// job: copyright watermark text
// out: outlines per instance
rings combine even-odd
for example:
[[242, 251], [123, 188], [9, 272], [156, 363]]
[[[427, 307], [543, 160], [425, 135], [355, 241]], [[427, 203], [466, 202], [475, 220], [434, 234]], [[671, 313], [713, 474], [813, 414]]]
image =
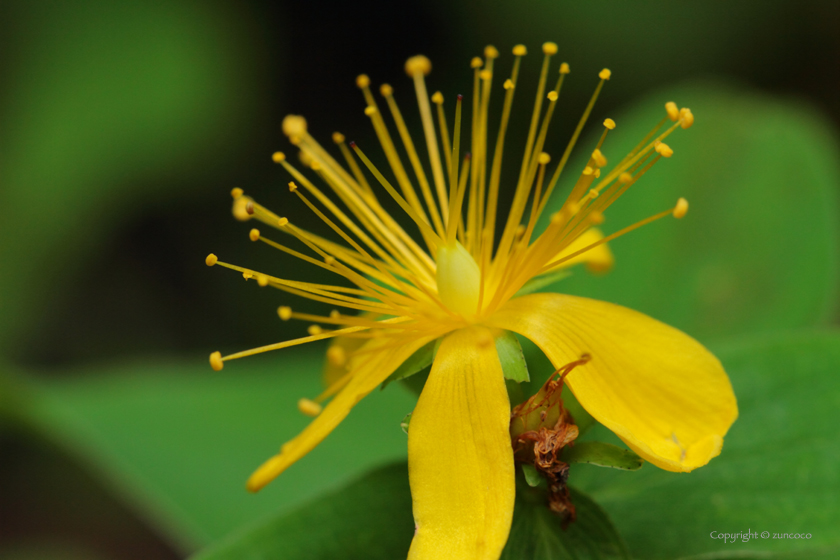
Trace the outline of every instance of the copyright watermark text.
[[760, 532], [750, 530], [735, 533], [712, 531], [709, 536], [713, 539], [719, 539], [724, 541], [724, 543], [745, 542], [755, 539], [802, 539], [806, 540], [812, 538], [811, 533], [792, 533], [764, 531]]

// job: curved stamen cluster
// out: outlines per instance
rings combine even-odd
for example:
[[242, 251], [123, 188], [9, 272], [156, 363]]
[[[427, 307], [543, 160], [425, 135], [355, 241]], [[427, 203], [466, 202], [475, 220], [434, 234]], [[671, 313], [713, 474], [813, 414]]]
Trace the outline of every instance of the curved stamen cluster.
[[[551, 273], [606, 242], [668, 214], [682, 218], [688, 207], [683, 198], [674, 207], [606, 237], [600, 236], [580, 248], [584, 235], [603, 221], [604, 212], [662, 158], [674, 152], [662, 141], [678, 127], [689, 128], [695, 120], [690, 110], [667, 103], [666, 115], [631, 152], [607, 172], [603, 144], [616, 122], [606, 118], [603, 134], [564, 202], [541, 234], [534, 232], [606, 81], [610, 79], [610, 70], [602, 70], [594, 92], [557, 164], [550, 170], [551, 159], [544, 144], [569, 66], [562, 62], [554, 87], [548, 91], [548, 75], [557, 46], [546, 42], [530, 126], [509, 211], [504, 219], [499, 221], [501, 175], [506, 136], [525, 46], [516, 45], [511, 75], [503, 81], [502, 114], [491, 155], [488, 136], [491, 94], [494, 88], [496, 48], [486, 47], [483, 58], [472, 59], [473, 81], [468, 153], [464, 153], [463, 96], [456, 96], [453, 125], [450, 135], [444, 98], [439, 91], [429, 97], [425, 81], [432, 64], [423, 56], [410, 57], [405, 68], [415, 89], [428, 159], [421, 158], [394, 96], [394, 88], [386, 83], [379, 89], [410, 165], [406, 167], [365, 74], [356, 79], [366, 101], [365, 113], [370, 119], [390, 169], [380, 170], [360, 147], [337, 132], [331, 137], [341, 155], [338, 160], [309, 134], [304, 117], [290, 115], [283, 121], [283, 131], [300, 151], [301, 168], [291, 163], [282, 151], [272, 156], [290, 175], [289, 190], [343, 241], [339, 243], [303, 229], [257, 203], [240, 189], [232, 190], [234, 215], [241, 220], [255, 219], [298, 241], [305, 249], [298, 251], [252, 228], [249, 237], [339, 276], [354, 287], [310, 283], [280, 278], [219, 261], [213, 254], [205, 262], [241, 272], [245, 279], [363, 315], [334, 311], [328, 316], [294, 313], [289, 307], [280, 307], [279, 317], [313, 322], [309, 336], [223, 356], [216, 351], [209, 360], [214, 369], [222, 369], [223, 361], [337, 336], [369, 338], [386, 337], [395, 347], [409, 338], [436, 337], [488, 318], [535, 276]], [[419, 240], [386, 211], [379, 198], [388, 197], [397, 203], [419, 233]], [[333, 395], [347, 380], [341, 380], [317, 400]], [[310, 177], [314, 175], [333, 192], [328, 196]], [[301, 409], [318, 410], [312, 401]], [[504, 224], [501, 232], [496, 232], [497, 221]]]

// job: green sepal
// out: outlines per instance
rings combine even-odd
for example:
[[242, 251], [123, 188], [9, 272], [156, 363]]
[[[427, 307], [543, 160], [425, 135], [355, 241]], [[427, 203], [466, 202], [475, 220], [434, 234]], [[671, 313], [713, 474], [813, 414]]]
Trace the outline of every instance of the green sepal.
[[565, 462], [572, 463], [586, 463], [598, 466], [633, 471], [642, 467], [644, 460], [631, 450], [622, 448], [608, 443], [594, 441], [592, 442], [580, 442], [564, 448], [562, 457]]
[[522, 469], [526, 483], [531, 487], [538, 487], [542, 483], [544, 479], [539, 473], [534, 465], [526, 463], [522, 464]]
[[569, 277], [573, 274], [567, 270], [561, 270], [535, 277], [525, 283], [516, 293], [514, 297], [518, 297], [536, 292]]
[[505, 378], [520, 383], [530, 381], [528, 368], [522, 348], [515, 334], [508, 331], [503, 331], [502, 334], [496, 337], [495, 342], [497, 351]]
[[437, 352], [437, 350], [442, 340], [442, 338], [430, 342], [420, 348], [404, 362], [382, 383], [381, 388], [383, 390], [394, 381], [405, 379], [421, 371], [431, 365]]
[[411, 418], [413, 413], [409, 412], [403, 419], [400, 424], [401, 429], [407, 434], [409, 429]]

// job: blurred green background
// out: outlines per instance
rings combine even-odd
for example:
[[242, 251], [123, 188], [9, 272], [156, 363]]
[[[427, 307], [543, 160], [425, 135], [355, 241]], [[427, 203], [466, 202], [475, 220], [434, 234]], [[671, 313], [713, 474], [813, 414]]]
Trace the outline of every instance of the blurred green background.
[[[285, 193], [286, 177], [268, 156], [277, 149], [291, 151], [278, 125], [286, 113], [305, 114], [311, 133], [325, 141], [335, 129], [364, 146], [375, 142], [354, 77], [363, 72], [394, 85], [410, 127], [419, 130], [403, 62], [420, 51], [435, 64], [428, 83], [449, 98], [470, 91], [469, 60], [491, 42], [505, 54], [519, 41], [528, 46], [508, 147], [523, 139], [539, 65], [539, 44], [552, 39], [572, 69], [547, 149], [558, 157], [604, 66], [614, 71], [591, 120], [615, 117], [619, 127], [604, 151], [619, 159], [660, 116], [667, 99], [692, 108], [698, 124], [668, 141], [677, 151], [614, 209], [604, 227], [611, 233], [686, 196], [693, 206], [687, 220], [654, 225], [612, 245], [618, 262], [612, 274], [594, 278], [580, 271], [558, 288], [634, 307], [723, 349], [729, 339], [838, 325], [838, 157], [836, 131], [840, 121], [840, 5], [836, 1], [564, 2], [407, 1], [403, 2], [121, 1], [32, 2], [5, 0], [0, 5], [0, 410], [0, 558], [180, 558], [254, 521], [336, 488], [370, 468], [405, 456], [405, 436], [395, 428], [414, 401], [401, 387], [366, 400], [324, 444], [261, 495], [248, 495], [242, 486], [251, 469], [307, 423], [295, 410], [296, 399], [318, 392], [322, 346], [257, 357], [215, 374], [205, 364], [210, 350], [235, 351], [300, 335], [307, 325], [278, 322], [275, 311], [288, 297], [244, 284], [239, 275], [205, 267], [204, 256], [211, 251], [228, 261], [295, 279], [320, 279], [317, 272], [247, 240], [248, 226], [231, 219], [229, 190], [236, 185], [308, 228], [324, 229]], [[298, 309], [323, 310], [309, 302], [290, 301]], [[510, 56], [498, 63], [506, 74]]]

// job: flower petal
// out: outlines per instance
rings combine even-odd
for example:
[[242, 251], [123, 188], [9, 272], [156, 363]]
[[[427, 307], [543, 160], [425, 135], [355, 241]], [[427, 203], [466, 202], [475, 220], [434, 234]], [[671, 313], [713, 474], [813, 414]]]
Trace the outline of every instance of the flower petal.
[[[607, 244], [603, 243], [579, 255], [560, 264], [555, 270], [567, 268], [579, 263], [585, 263], [588, 270], [594, 273], [600, 273], [609, 271], [612, 267], [614, 263], [614, 258], [612, 253]], [[602, 232], [596, 228], [590, 228], [582, 234], [569, 245], [561, 250], [550, 262], [555, 262], [584, 248], [603, 239], [604, 236]]]
[[536, 343], [557, 368], [587, 353], [593, 357], [589, 363], [574, 370], [567, 379], [567, 383], [584, 408], [600, 422], [615, 433], [634, 451], [652, 463], [666, 470], [687, 472], [703, 465], [720, 453], [723, 437], [737, 417], [737, 404], [729, 379], [718, 360], [698, 342], [680, 331], [635, 311], [605, 302], [572, 296], [545, 293], [529, 295], [510, 301], [492, 317], [490, 322], [495, 326], [517, 332]]
[[416, 530], [409, 554], [409, 560], [459, 560], [498, 559], [505, 545], [511, 526], [515, 494], [515, 482], [513, 456], [509, 433], [510, 406], [502, 371], [492, 335], [488, 329], [474, 327], [455, 331], [443, 340], [409, 426], [409, 473]]
[[437, 337], [425, 337], [408, 339], [395, 344], [394, 338], [385, 337], [371, 340], [365, 350], [381, 347], [380, 351], [370, 352], [353, 359], [351, 377], [347, 384], [309, 425], [296, 437], [282, 446], [280, 453], [269, 459], [252, 474], [247, 483], [248, 490], [256, 491], [262, 488], [292, 464], [305, 455], [325, 438], [347, 415], [353, 406], [380, 384], [404, 361], [423, 345]]

